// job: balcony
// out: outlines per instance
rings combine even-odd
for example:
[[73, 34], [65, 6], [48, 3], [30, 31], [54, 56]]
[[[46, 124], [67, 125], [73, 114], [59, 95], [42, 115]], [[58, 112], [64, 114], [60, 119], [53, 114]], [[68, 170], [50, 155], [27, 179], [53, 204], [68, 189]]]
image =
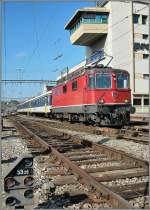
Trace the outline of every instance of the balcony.
[[91, 8], [87, 8], [89, 9], [84, 9], [77, 11], [75, 15], [73, 17], [65, 27], [66, 30], [67, 28], [70, 32], [70, 39], [72, 44], [77, 45], [89, 46], [93, 44], [95, 42], [101, 37], [107, 34], [108, 26], [108, 11], [105, 10], [107, 9], [101, 8], [95, 8], [91, 10]]

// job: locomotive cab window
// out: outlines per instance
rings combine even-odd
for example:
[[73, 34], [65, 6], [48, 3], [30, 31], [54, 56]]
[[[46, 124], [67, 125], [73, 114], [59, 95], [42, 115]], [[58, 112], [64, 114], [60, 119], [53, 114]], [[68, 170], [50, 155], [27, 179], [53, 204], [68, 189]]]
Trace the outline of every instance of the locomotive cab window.
[[67, 91], [67, 86], [65, 84], [63, 87], [63, 93], [65, 94]]
[[78, 90], [77, 89], [77, 81], [73, 81], [72, 84], [72, 91]]
[[129, 88], [129, 76], [126, 74], [118, 74], [116, 75], [117, 79], [116, 82], [117, 80], [117, 88], [121, 89], [125, 89]]
[[111, 75], [109, 74], [96, 74], [96, 88], [108, 88], [106, 89], [111, 88]]

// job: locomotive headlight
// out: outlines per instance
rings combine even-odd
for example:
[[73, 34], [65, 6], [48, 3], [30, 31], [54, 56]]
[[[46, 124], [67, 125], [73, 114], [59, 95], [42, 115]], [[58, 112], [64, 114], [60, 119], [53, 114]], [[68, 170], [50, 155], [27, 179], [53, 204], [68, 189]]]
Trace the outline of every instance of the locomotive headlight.
[[124, 102], [127, 103], [130, 101], [127, 99], [125, 99]]
[[105, 103], [104, 102], [104, 99], [100, 99], [99, 102], [101, 104]]

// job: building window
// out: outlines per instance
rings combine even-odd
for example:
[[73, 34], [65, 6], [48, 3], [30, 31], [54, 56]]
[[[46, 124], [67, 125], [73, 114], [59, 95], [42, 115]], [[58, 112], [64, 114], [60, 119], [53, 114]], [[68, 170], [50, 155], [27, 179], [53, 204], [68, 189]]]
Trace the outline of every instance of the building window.
[[139, 98], [134, 98], [133, 101], [133, 105], [141, 105], [141, 99]]
[[143, 74], [143, 79], [145, 79], [149, 80], [149, 74]]
[[106, 14], [97, 14], [99, 15], [93, 14], [83, 14], [73, 25], [70, 29], [70, 33], [71, 35], [79, 28], [81, 24], [107, 24], [108, 22], [108, 15]]
[[149, 44], [143, 43], [141, 43], [135, 42], [133, 46], [134, 46], [134, 51], [143, 50], [149, 50]]
[[149, 54], [143, 54], [143, 59], [148, 59], [149, 58]]
[[63, 93], [65, 94], [67, 91], [67, 86], [65, 84], [63, 87]]
[[78, 90], [77, 89], [77, 81], [73, 81], [72, 84], [72, 91]]
[[145, 25], [147, 24], [147, 20], [148, 16], [142, 15], [142, 24]]
[[149, 99], [148, 98], [144, 98], [144, 106], [148, 106], [149, 104]]
[[133, 22], [134, 24], [138, 24], [139, 23], [139, 19], [140, 15], [136, 14], [133, 14]]
[[143, 39], [148, 39], [148, 34], [143, 34], [142, 37], [143, 35]]

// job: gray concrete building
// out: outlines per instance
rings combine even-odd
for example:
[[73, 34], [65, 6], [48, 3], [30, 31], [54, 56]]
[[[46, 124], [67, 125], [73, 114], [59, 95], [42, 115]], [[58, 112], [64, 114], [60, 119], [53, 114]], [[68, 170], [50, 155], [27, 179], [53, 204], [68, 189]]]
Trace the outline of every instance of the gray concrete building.
[[[137, 112], [148, 112], [149, 108], [149, 4], [142, 0], [128, 1], [120, 1], [102, 0], [98, 2], [96, 7], [82, 8], [77, 10], [65, 26], [65, 30], [66, 29], [70, 31], [70, 39], [72, 44], [77, 45], [85, 46], [85, 53], [86, 59], [95, 52], [101, 49], [103, 49], [106, 54], [105, 59], [101, 63], [105, 65], [109, 62], [110, 58], [109, 56], [113, 56], [113, 60], [108, 64], [113, 68], [126, 69], [130, 74], [130, 84], [132, 92], [132, 103], [136, 108]], [[85, 65], [85, 62], [82, 62], [81, 65]], [[77, 69], [75, 67], [69, 71]]]

